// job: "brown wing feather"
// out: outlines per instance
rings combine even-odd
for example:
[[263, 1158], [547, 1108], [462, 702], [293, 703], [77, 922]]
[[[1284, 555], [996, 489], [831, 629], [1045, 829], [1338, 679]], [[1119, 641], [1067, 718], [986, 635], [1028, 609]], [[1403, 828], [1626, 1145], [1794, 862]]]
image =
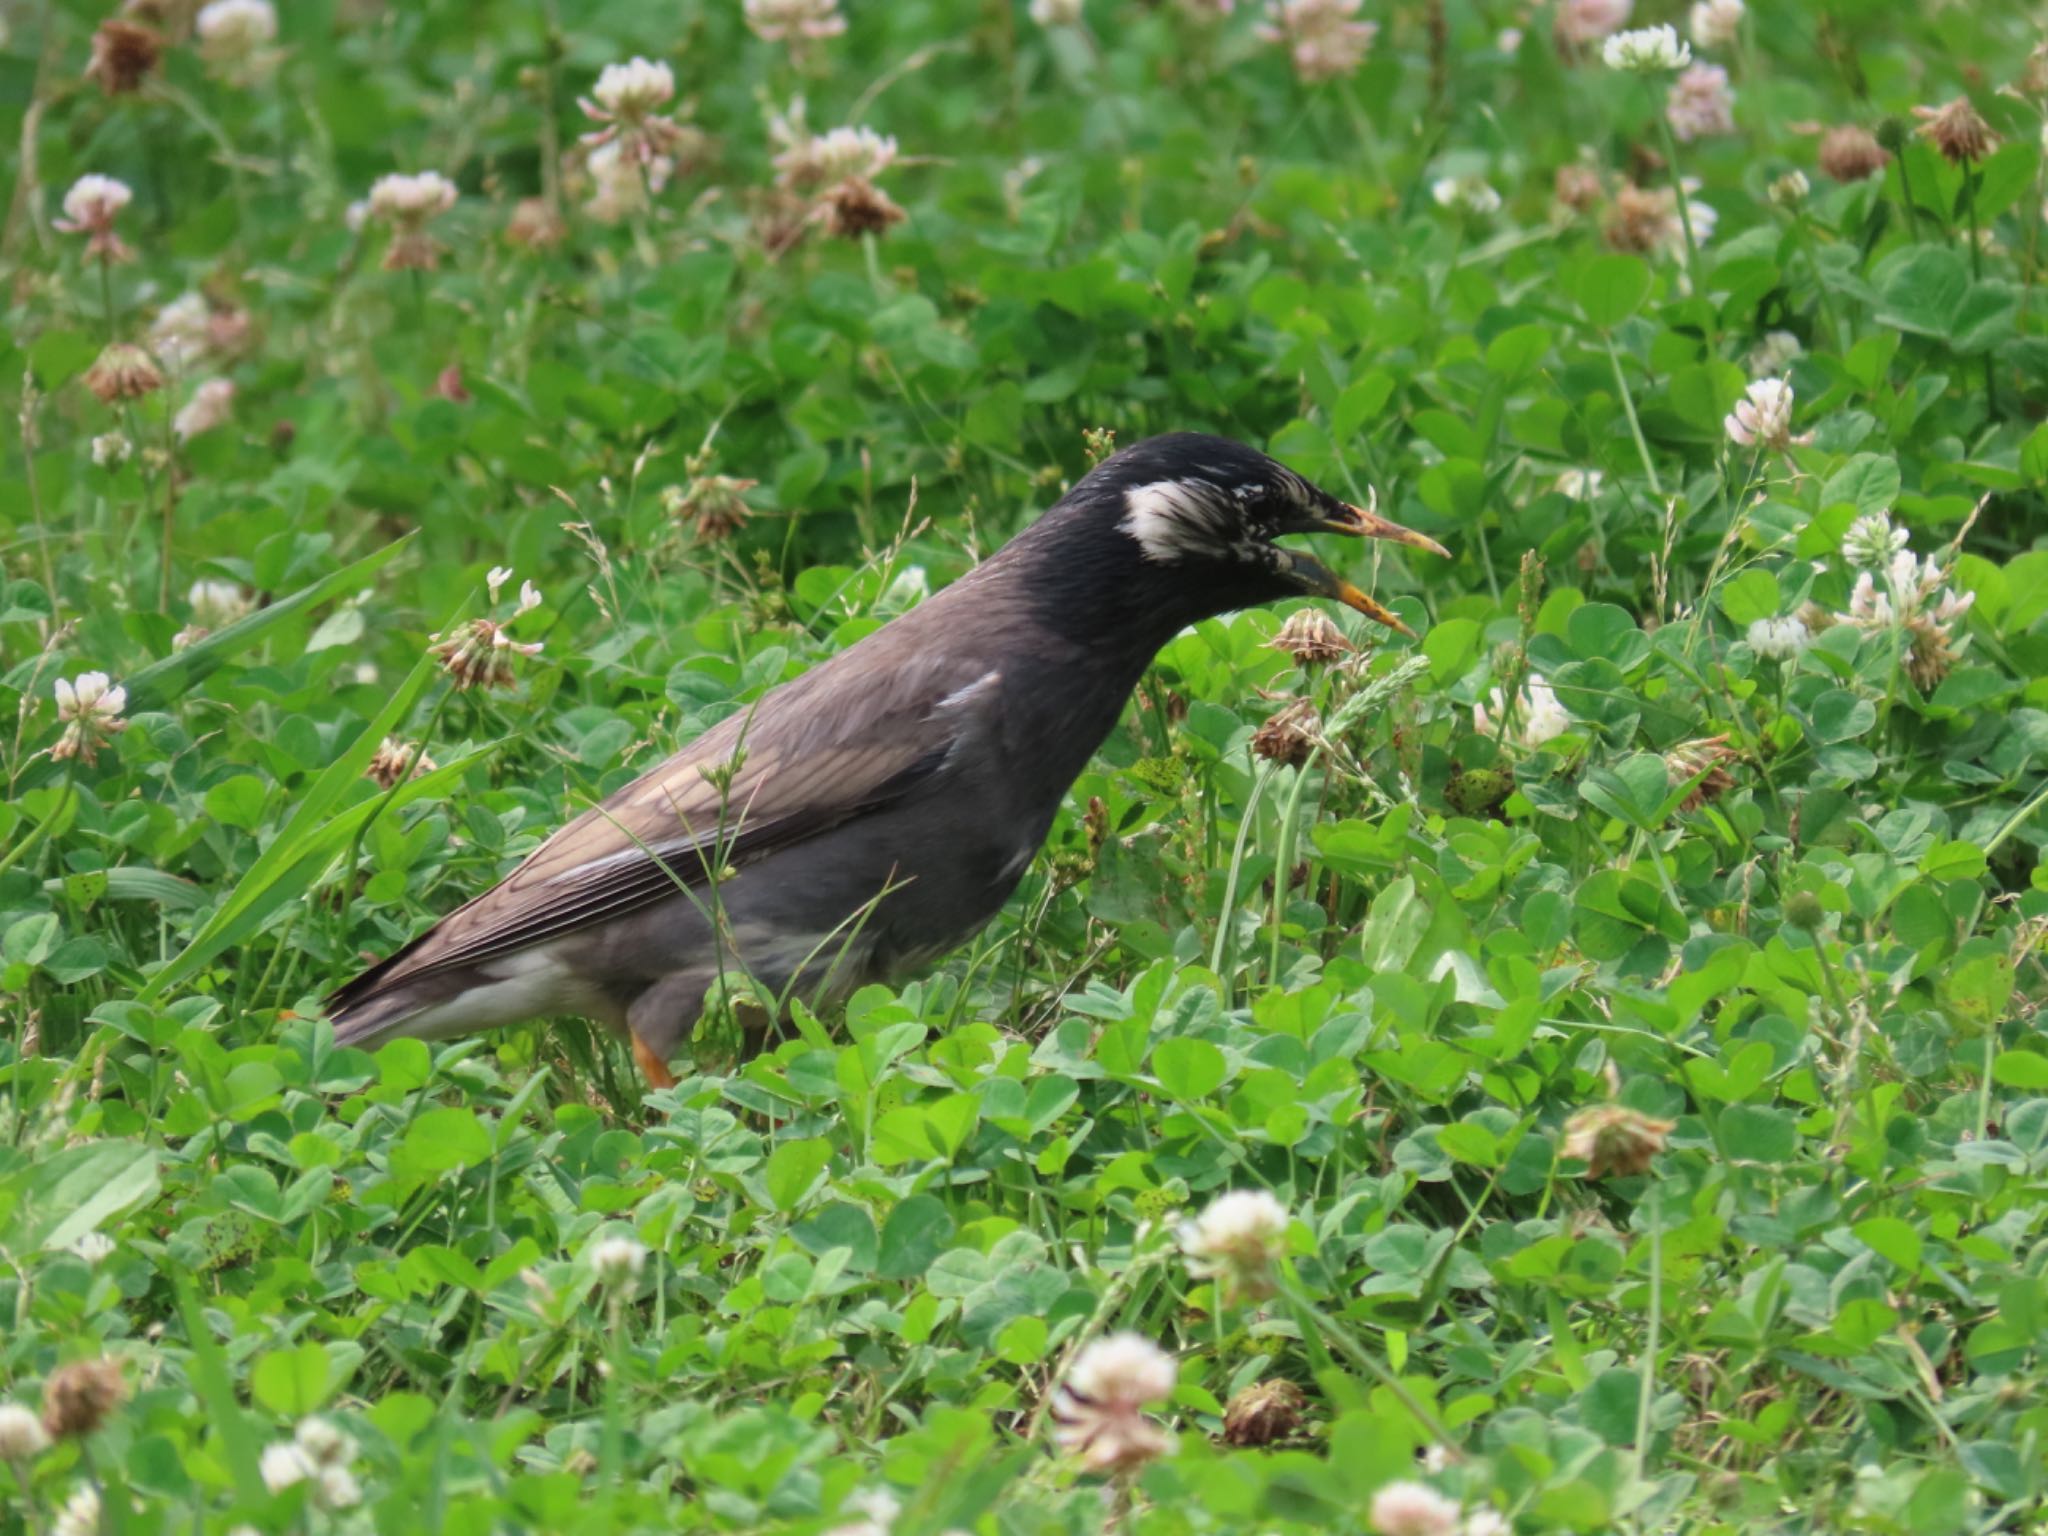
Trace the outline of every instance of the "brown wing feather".
[[[458, 909], [404, 948], [340, 988], [327, 1003], [347, 1008], [394, 981], [487, 960], [664, 900], [683, 887], [701, 887], [717, 862], [736, 868], [893, 801], [939, 769], [958, 736], [957, 722], [935, 732], [932, 714], [963, 673], [961, 664], [936, 664], [896, 671], [862, 701], [857, 679], [844, 677], [832, 695], [819, 688], [829, 663], [765, 697], [756, 711], [730, 718], [557, 831], [501, 883]], [[731, 764], [738, 748], [739, 764], [726, 791], [706, 776]]]

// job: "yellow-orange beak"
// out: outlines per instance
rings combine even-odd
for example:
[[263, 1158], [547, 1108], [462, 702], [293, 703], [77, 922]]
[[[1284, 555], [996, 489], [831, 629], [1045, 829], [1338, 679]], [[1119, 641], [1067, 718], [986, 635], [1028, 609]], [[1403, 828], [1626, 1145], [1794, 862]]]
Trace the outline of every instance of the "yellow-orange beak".
[[[1434, 539], [1381, 517], [1374, 509], [1338, 503], [1335, 511], [1314, 519], [1313, 531], [1384, 540], [1449, 558], [1451, 553]], [[1294, 571], [1307, 590], [1334, 599], [1394, 631], [1413, 638], [1415, 633], [1383, 604], [1299, 551], [1286, 551], [1293, 561]]]
[[1341, 510], [1336, 514], [1318, 522], [1318, 528], [1323, 531], [1387, 541], [1435, 554], [1446, 559], [1451, 558], [1450, 552], [1434, 539], [1384, 518], [1373, 509], [1341, 504]]

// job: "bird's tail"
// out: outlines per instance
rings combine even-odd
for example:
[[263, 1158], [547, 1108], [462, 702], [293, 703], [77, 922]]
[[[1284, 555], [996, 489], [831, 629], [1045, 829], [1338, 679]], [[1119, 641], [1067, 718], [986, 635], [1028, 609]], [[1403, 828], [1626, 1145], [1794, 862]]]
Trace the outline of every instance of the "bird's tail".
[[428, 1016], [441, 997], [429, 978], [406, 975], [396, 964], [405, 955], [403, 950], [352, 978], [327, 997], [322, 1008], [333, 1027], [337, 1044], [372, 1050], [391, 1039], [427, 1033]]

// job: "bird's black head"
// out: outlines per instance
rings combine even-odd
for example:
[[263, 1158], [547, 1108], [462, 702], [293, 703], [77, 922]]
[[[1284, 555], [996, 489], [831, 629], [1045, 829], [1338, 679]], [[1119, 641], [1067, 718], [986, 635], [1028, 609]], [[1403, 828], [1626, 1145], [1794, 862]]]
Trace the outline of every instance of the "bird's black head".
[[1108, 563], [1128, 565], [1132, 581], [1167, 607], [1197, 617], [1302, 594], [1335, 598], [1387, 626], [1409, 633], [1395, 615], [1304, 551], [1275, 542], [1288, 535], [1324, 532], [1384, 539], [1448, 556], [1437, 542], [1339, 499], [1257, 450], [1220, 437], [1178, 432], [1148, 439], [1107, 458], [1072, 489], [1065, 503]]

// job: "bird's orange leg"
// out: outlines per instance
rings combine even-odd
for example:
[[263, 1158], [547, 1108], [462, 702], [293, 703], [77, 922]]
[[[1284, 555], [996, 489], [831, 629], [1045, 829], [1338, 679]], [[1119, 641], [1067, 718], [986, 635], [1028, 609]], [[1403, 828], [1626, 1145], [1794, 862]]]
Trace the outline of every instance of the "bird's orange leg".
[[631, 1033], [632, 1052], [637, 1065], [651, 1088], [664, 1089], [675, 1087], [677, 1080], [665, 1062], [645, 1043], [637, 1033]]

